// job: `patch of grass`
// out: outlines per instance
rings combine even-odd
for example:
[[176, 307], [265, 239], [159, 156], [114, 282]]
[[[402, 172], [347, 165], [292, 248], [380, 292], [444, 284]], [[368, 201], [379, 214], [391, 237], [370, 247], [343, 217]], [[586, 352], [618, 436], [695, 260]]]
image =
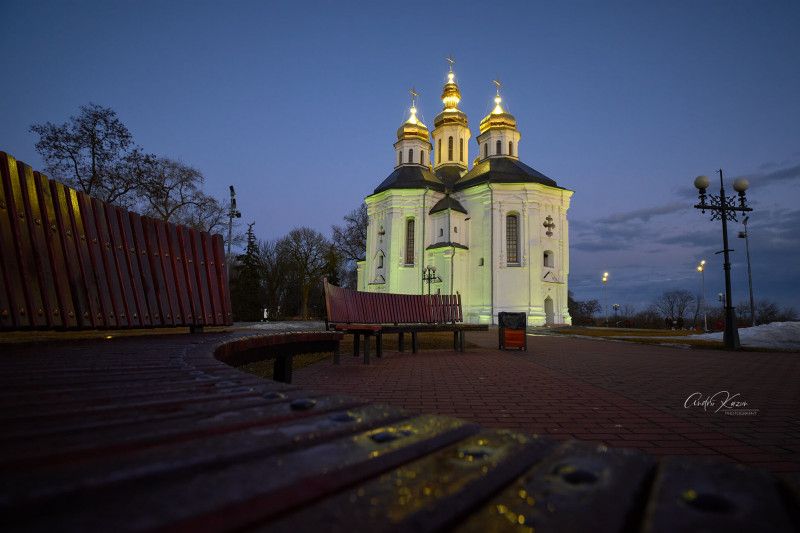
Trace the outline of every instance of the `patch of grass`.
[[682, 337], [698, 333], [691, 330], [644, 329], [626, 328], [582, 327], [566, 327], [553, 330], [555, 333], [593, 337], [602, 337], [606, 338], [623, 337]]

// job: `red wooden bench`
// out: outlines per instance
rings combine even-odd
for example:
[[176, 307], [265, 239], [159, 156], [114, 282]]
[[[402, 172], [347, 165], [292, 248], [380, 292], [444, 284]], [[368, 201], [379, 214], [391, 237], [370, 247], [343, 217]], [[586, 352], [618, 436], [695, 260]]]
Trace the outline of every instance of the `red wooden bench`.
[[[464, 332], [469, 331], [477, 331], [489, 329], [487, 325], [464, 324], [460, 295], [415, 295], [384, 293], [367, 293], [335, 286], [323, 279], [327, 316], [327, 328], [354, 335], [354, 355], [358, 355], [360, 348], [360, 338], [364, 337], [364, 363], [368, 365], [370, 354], [370, 337], [376, 336], [376, 356], [382, 357], [382, 337], [384, 333], [398, 333], [399, 351], [404, 351], [405, 332], [411, 334], [413, 354], [418, 351], [418, 332], [452, 331], [454, 350], [464, 351]], [[338, 364], [338, 357], [334, 357], [334, 363]]]
[[43, 329], [119, 329], [188, 326], [193, 331], [202, 330], [204, 326], [225, 326], [233, 323], [222, 236], [139, 215], [104, 202], [50, 179], [0, 150], [0, 331]]

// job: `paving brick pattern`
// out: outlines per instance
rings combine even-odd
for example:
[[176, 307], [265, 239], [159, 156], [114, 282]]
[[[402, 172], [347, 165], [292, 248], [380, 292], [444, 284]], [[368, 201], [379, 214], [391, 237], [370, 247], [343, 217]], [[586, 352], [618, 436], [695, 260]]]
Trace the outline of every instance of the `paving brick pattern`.
[[[731, 353], [714, 350], [693, 350], [548, 335], [529, 337], [529, 352], [503, 352], [496, 349], [496, 331], [468, 334], [468, 340], [479, 345], [463, 354], [446, 350], [426, 350], [417, 354], [389, 352], [365, 367], [360, 359], [344, 355], [340, 367], [324, 362], [296, 371], [295, 383], [303, 388], [350, 395], [418, 411], [438, 413], [472, 420], [489, 427], [508, 428], [560, 438], [575, 438], [601, 442], [610, 446], [636, 448], [657, 456], [674, 455], [711, 456], [761, 467], [776, 472], [800, 472], [800, 354], [743, 352]], [[747, 416], [732, 416], [701, 407], [683, 408], [687, 397], [696, 391], [708, 396], [720, 391], [736, 394], [759, 413]]]

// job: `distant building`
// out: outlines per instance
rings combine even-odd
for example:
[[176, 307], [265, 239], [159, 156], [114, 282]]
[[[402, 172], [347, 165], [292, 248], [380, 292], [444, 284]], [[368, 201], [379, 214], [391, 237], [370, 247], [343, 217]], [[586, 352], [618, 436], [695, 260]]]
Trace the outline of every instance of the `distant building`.
[[364, 291], [416, 294], [427, 293], [428, 285], [423, 279], [427, 266], [435, 266], [437, 279], [430, 286], [432, 292], [461, 295], [465, 321], [472, 323], [496, 323], [499, 311], [526, 312], [529, 325], [571, 324], [567, 302], [569, 259], [567, 212], [573, 192], [520, 161], [520, 136], [515, 118], [502, 108], [499, 85], [493, 111], [480, 122], [477, 143], [478, 155], [469, 167], [469, 142], [471, 135], [466, 115], [457, 107], [462, 97], [451, 68], [442, 93], [443, 110], [435, 117], [432, 135], [418, 117], [413, 96], [409, 119], [397, 130], [394, 171], [365, 199], [369, 220], [366, 259], [358, 264], [358, 289]]

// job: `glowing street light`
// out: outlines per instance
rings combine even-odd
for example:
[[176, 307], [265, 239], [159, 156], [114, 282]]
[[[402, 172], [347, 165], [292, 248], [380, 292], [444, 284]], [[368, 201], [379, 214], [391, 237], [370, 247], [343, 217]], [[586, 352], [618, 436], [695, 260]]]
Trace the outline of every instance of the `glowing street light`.
[[705, 268], [706, 260], [702, 259], [697, 267], [697, 271], [701, 273], [701, 302], [700, 304], [703, 311], [704, 319], [704, 331], [708, 332], [707, 321], [707, 312], [705, 304], [704, 274]]
[[608, 326], [607, 300], [606, 293], [606, 285], [608, 281], [609, 276], [609, 272], [604, 272], [601, 280], [603, 289], [603, 310], [605, 325]]

